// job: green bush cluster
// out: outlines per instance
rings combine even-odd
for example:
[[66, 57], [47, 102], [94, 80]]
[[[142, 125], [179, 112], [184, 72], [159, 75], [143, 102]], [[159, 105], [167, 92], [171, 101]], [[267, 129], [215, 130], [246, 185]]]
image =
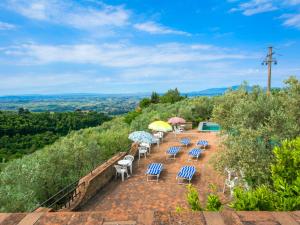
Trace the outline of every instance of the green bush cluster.
[[186, 98], [185, 96], [182, 96], [177, 88], [173, 89], [168, 90], [164, 95], [159, 96], [159, 94], [155, 92], [152, 92], [152, 94], [150, 98], [144, 98], [140, 101], [139, 105], [141, 108], [145, 108], [151, 105], [151, 104], [166, 103], [171, 103], [171, 104], [182, 100]]
[[300, 137], [290, 141], [284, 141], [280, 147], [275, 147], [274, 150], [275, 159], [271, 166], [271, 178], [272, 182], [270, 186], [262, 185], [249, 191], [244, 190], [240, 188], [235, 189], [234, 194], [234, 200], [231, 205], [235, 210], [264, 210], [269, 211], [273, 210], [280, 211], [285, 211], [300, 210]]
[[209, 194], [207, 198], [206, 209], [208, 211], [219, 211], [222, 205], [222, 204], [219, 198], [216, 194]]
[[[215, 193], [210, 193], [207, 197], [206, 207], [204, 209], [202, 206], [200, 201], [198, 192], [196, 188], [190, 184], [187, 187], [187, 195], [186, 197], [188, 204], [190, 207], [192, 211], [201, 211], [205, 210], [210, 211], [218, 211], [221, 209], [222, 205], [222, 204], [218, 196], [219, 195], [213, 194]], [[177, 212], [182, 211], [180, 207], [176, 208], [176, 210]]]
[[150, 123], [156, 120], [163, 120], [165, 121], [174, 116], [178, 116], [184, 118], [185, 120], [194, 122], [196, 124], [203, 120], [210, 119], [214, 105], [214, 98], [204, 97], [196, 97], [191, 99], [185, 99], [175, 103], [168, 103], [152, 104], [146, 108], [143, 109], [141, 114], [135, 117], [135, 118], [131, 123], [131, 130], [147, 130]]
[[196, 189], [196, 188], [189, 184], [187, 187], [188, 192], [187, 195], [187, 201], [192, 211], [202, 211], [203, 209], [201, 205], [199, 197], [198, 192]]
[[97, 165], [108, 159], [117, 152], [128, 150], [130, 142], [128, 139], [129, 129], [128, 125], [124, 123], [122, 118], [116, 118], [113, 120], [105, 123], [98, 127], [85, 129], [73, 132], [57, 141], [53, 144], [22, 158], [10, 161], [0, 174], [0, 211], [5, 212], [10, 212], [31, 211], [40, 203], [44, 201], [66, 186], [75, 181], [86, 174]]
[[223, 96], [216, 98], [212, 115], [214, 121], [221, 125], [223, 134], [222, 150], [216, 157], [214, 161], [215, 167], [221, 172], [226, 167], [234, 169], [238, 172], [242, 171], [248, 184], [252, 187], [263, 184], [267, 185], [271, 183], [271, 171], [270, 166], [274, 158], [273, 148], [285, 139], [293, 139], [300, 135], [300, 82], [295, 78], [291, 77], [286, 83], [286, 87], [274, 93], [270, 96], [266, 95], [265, 91], [258, 87], [254, 87], [252, 92], [248, 92], [245, 86], [236, 91], [229, 91]]

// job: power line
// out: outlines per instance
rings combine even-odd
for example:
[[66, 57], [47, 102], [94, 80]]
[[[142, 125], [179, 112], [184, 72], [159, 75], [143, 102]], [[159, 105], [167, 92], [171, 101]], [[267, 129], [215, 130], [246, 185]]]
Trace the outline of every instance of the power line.
[[268, 53], [262, 63], [262, 65], [267, 65], [268, 67], [268, 81], [267, 90], [267, 94], [270, 95], [271, 91], [271, 80], [272, 68], [272, 64], [277, 65], [277, 61], [276, 58], [272, 57], [275, 55], [275, 52], [273, 52], [273, 47], [271, 46], [269, 47], [268, 48]]

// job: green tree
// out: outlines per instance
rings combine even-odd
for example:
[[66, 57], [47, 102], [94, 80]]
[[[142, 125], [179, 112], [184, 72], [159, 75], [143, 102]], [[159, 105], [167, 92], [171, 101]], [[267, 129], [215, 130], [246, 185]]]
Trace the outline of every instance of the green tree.
[[155, 104], [159, 103], [160, 99], [159, 95], [157, 94], [159, 93], [153, 92], [152, 91], [151, 98], [150, 99], [151, 103]]
[[113, 120], [102, 124], [101, 126], [74, 131], [62, 138], [61, 138], [51, 145], [47, 146], [42, 149], [22, 158], [8, 162], [0, 174], [0, 211], [5, 212], [16, 212], [31, 211], [41, 203], [68, 185], [86, 174], [92, 169], [106, 160], [116, 153], [122, 151], [128, 150], [130, 142], [128, 138], [129, 131], [129, 127], [123, 120], [123, 118], [116, 118]]
[[145, 108], [149, 106], [151, 103], [150, 99], [148, 98], [143, 98], [139, 103], [139, 107], [141, 108]]
[[126, 113], [128, 114], [124, 116], [124, 121], [128, 124], [130, 125], [133, 120], [143, 112], [139, 111], [135, 110], [136, 111], [132, 111], [128, 113]]
[[264, 90], [258, 87], [254, 87], [252, 91], [248, 92], [246, 88], [242, 86], [239, 90], [226, 92], [228, 93], [215, 99], [213, 111], [213, 120], [221, 125], [223, 137], [222, 145], [223, 151], [215, 158], [214, 162], [215, 168], [223, 172], [225, 167], [229, 167], [237, 171], [241, 171], [245, 174], [245, 178], [249, 185], [253, 187], [263, 184], [269, 185], [271, 181], [270, 165], [274, 157], [273, 148], [285, 139], [292, 139], [298, 136], [300, 132], [299, 110], [296, 109], [300, 106], [300, 82], [291, 77], [287, 82], [287, 86], [281, 90], [275, 95], [267, 96]]
[[160, 97], [160, 102], [165, 103], [174, 103], [183, 99], [184, 99], [184, 97], [180, 95], [180, 93], [178, 89], [176, 87], [175, 89], [171, 89], [166, 92], [165, 94]]
[[22, 107], [18, 113], [10, 111], [3, 111], [0, 115], [0, 161], [5, 160], [5, 161], [21, 157], [45, 146], [46, 145], [51, 144], [60, 137], [66, 135], [73, 130], [78, 130], [84, 128], [97, 126], [111, 118], [101, 113], [94, 112], [92, 111], [87, 113], [78, 111], [76, 112], [52, 113], [45, 112], [39, 113], [32, 112], [28, 113]]

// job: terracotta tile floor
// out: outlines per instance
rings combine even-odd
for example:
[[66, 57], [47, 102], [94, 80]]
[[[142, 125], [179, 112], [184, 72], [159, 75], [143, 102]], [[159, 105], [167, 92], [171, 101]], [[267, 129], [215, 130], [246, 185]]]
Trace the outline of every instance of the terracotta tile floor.
[[[217, 154], [218, 137], [216, 133], [201, 133], [195, 130], [193, 130], [179, 135], [175, 138], [173, 134], [168, 134], [159, 148], [155, 146], [152, 150], [150, 155], [146, 158], [141, 158], [140, 161], [136, 159], [133, 169], [133, 175], [122, 183], [119, 179], [111, 182], [84, 206], [80, 211], [103, 211], [104, 215], [110, 218], [129, 219], [135, 219], [140, 212], [147, 210], [159, 210], [164, 211], [169, 210], [173, 211], [178, 206], [187, 207], [186, 198], [186, 185], [177, 184], [176, 175], [180, 168], [185, 165], [194, 165], [197, 171], [193, 178], [192, 183], [198, 190], [202, 204], [204, 204], [209, 188], [209, 184], [217, 185], [217, 189], [221, 198], [226, 199], [222, 192], [222, 187], [224, 178], [215, 172], [209, 162], [213, 154]], [[206, 150], [198, 161], [188, 161], [188, 151], [195, 146], [196, 140], [204, 139], [209, 142], [209, 148]], [[148, 164], [153, 162], [163, 163], [164, 169], [160, 177], [159, 182], [147, 182], [145, 172]], [[181, 137], [189, 137], [193, 144], [188, 147], [182, 147], [181, 153], [178, 154], [175, 160], [171, 159], [166, 159], [166, 150], [171, 146], [181, 145], [179, 141]]]

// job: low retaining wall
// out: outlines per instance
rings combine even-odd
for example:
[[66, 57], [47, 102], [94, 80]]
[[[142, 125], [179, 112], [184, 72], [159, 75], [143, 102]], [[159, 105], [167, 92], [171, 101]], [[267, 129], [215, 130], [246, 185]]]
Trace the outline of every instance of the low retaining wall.
[[189, 225], [243, 225], [247, 224], [256, 225], [300, 225], [300, 211], [288, 212], [266, 212], [262, 211], [244, 212], [227, 211], [217, 212], [192, 212], [188, 211], [179, 213], [163, 211], [151, 211], [147, 210], [138, 215], [128, 215], [131, 220], [123, 221], [118, 221], [114, 218], [107, 218], [101, 211], [75, 212], [59, 212], [37, 213], [0, 213], [0, 224], [7, 225], [15, 224], [18, 225], [57, 224], [67, 224], [71, 225], [86, 224], [115, 225], [115, 224], [132, 225], [156, 225], [160, 224], [171, 225], [178, 225], [182, 224]]

